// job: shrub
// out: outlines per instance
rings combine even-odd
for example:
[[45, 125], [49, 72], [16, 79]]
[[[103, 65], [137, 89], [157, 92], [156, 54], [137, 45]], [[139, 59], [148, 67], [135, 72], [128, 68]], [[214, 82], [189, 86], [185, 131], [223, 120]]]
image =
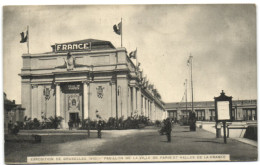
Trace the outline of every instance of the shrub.
[[161, 125], [161, 121], [157, 120], [156, 119], [155, 124], [156, 127], [160, 127]]
[[40, 127], [40, 121], [36, 118], [34, 118], [32, 122], [32, 129], [39, 129]]
[[52, 115], [50, 118], [49, 116], [50, 123], [50, 127], [56, 129], [57, 129], [63, 119], [63, 118], [59, 116], [57, 118], [56, 115], [53, 119]]
[[105, 125], [105, 129], [115, 129], [116, 127], [116, 118], [112, 117], [110, 117]]

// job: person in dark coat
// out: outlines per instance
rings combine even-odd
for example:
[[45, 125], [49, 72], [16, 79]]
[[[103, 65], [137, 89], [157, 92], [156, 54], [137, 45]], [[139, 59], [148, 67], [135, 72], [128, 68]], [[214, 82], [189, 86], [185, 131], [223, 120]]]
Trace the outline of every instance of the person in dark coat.
[[8, 122], [8, 133], [11, 133], [12, 131], [13, 124], [11, 120]]
[[97, 131], [98, 138], [101, 138], [101, 131], [103, 128], [103, 124], [101, 120], [99, 120], [97, 124], [97, 129], [98, 133]]
[[71, 120], [70, 119], [68, 123], [69, 129], [70, 130], [72, 130], [73, 125], [73, 121]]
[[19, 127], [17, 122], [16, 122], [13, 127], [12, 132], [12, 134], [17, 135], [19, 131]]
[[168, 142], [171, 142], [171, 138], [172, 124], [169, 118], [167, 118], [165, 124], [165, 130]]

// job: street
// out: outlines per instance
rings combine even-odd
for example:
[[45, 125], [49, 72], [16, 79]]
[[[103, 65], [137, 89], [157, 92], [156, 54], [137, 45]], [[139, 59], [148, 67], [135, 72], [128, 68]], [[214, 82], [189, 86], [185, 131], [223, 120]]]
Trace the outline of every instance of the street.
[[[104, 130], [102, 133], [102, 139], [95, 138], [97, 135], [95, 131], [91, 133], [91, 137], [82, 140], [68, 141], [57, 143], [48, 143], [48, 141], [44, 141], [41, 143], [35, 143], [35, 144], [23, 142], [24, 143], [12, 142], [5, 142], [5, 158], [6, 162], [26, 162], [27, 156], [76, 156], [99, 155], [158, 155], [199, 154], [230, 154], [230, 159], [233, 161], [252, 161], [257, 160], [257, 147], [242, 143], [232, 139], [228, 139], [225, 145], [222, 138], [215, 138], [215, 134], [206, 131], [198, 128], [196, 132], [190, 132], [189, 127], [176, 125], [173, 127], [172, 138], [172, 142], [168, 143], [165, 135], [159, 135], [158, 128], [152, 127], [146, 127], [145, 129], [133, 130]], [[60, 136], [61, 140], [64, 136]]]

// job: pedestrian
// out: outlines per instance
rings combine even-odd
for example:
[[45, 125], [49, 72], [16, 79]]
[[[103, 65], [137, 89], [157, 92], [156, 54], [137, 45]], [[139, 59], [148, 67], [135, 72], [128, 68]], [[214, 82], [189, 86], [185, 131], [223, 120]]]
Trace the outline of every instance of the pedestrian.
[[171, 142], [171, 138], [172, 124], [169, 118], [167, 118], [165, 124], [165, 129], [168, 143], [169, 142]]
[[9, 134], [13, 131], [11, 131], [13, 126], [13, 124], [11, 120], [8, 122], [8, 132]]
[[69, 129], [70, 130], [72, 130], [72, 126], [73, 124], [71, 118], [68, 123]]
[[98, 138], [101, 138], [101, 131], [103, 127], [103, 124], [101, 120], [99, 120], [97, 124], [97, 132]]
[[17, 135], [19, 131], [19, 127], [17, 122], [16, 122], [13, 127], [12, 132], [12, 134]]

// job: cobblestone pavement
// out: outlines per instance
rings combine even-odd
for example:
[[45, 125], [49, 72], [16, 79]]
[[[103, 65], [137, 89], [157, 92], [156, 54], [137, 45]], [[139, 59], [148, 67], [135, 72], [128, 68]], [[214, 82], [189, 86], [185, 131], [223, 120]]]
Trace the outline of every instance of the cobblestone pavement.
[[[9, 142], [5, 143], [5, 162], [25, 162], [28, 155], [29, 156], [76, 156], [99, 155], [161, 155], [168, 154], [166, 155], [189, 154], [229, 154], [232, 161], [252, 161], [257, 160], [257, 147], [240, 142], [236, 140], [230, 139], [227, 140], [228, 144], [224, 144], [223, 138], [215, 138], [214, 134], [198, 128], [196, 132], [190, 132], [188, 127], [175, 125], [173, 128], [172, 137], [172, 143], [167, 143], [165, 135], [161, 136], [158, 132], [158, 128], [150, 127], [138, 130], [125, 130], [103, 131], [102, 139], [96, 138], [96, 132], [91, 131], [91, 137], [86, 139], [62, 142], [62, 136], [55, 136], [55, 138], [61, 138], [61, 143], [48, 143], [48, 140], [38, 144], [26, 143]], [[42, 138], [54, 138], [50, 135]]]

